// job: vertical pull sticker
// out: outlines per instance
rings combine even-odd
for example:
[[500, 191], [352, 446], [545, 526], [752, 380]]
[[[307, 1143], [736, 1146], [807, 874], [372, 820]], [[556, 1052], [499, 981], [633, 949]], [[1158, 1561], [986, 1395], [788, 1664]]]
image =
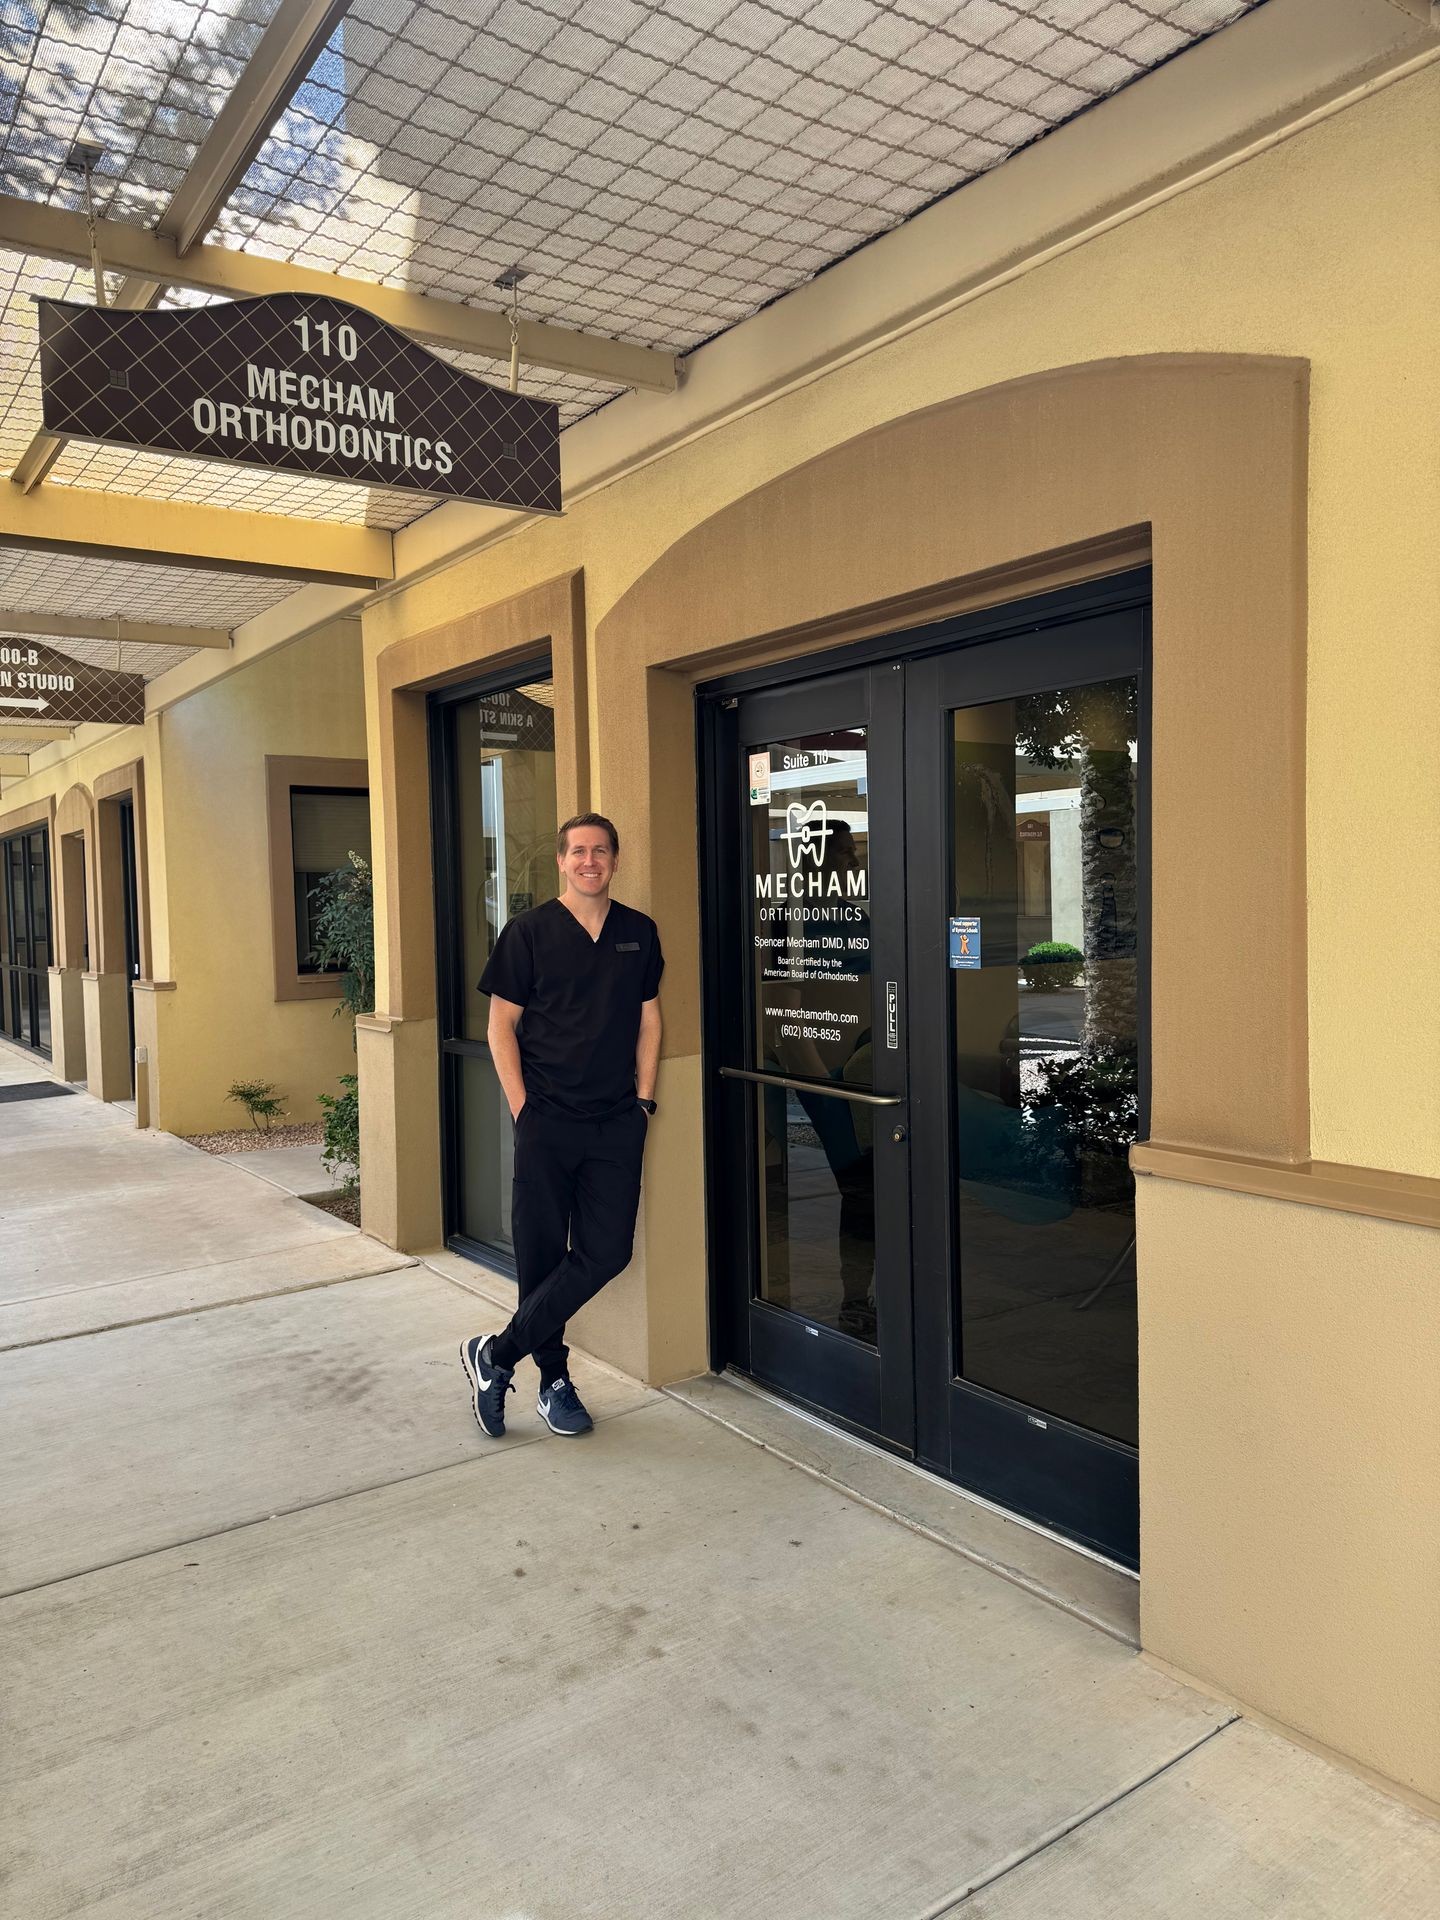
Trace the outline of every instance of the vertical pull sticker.
[[893, 980], [886, 980], [886, 1029], [887, 1049], [892, 1050], [899, 1050], [899, 1040], [898, 983]]

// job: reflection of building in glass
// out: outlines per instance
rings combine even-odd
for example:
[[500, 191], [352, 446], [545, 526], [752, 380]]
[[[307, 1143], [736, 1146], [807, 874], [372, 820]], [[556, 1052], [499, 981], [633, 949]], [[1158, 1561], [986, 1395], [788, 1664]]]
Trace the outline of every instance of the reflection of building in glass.
[[1080, 777], [1078, 769], [1041, 769], [1022, 759], [1017, 765], [1016, 832], [1019, 953], [1040, 941], [1063, 941], [1083, 950], [1084, 934], [1081, 854]]

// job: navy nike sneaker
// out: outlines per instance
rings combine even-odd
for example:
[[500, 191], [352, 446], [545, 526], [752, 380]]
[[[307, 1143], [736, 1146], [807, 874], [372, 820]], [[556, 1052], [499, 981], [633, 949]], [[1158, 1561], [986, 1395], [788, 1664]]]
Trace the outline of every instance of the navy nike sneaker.
[[537, 1412], [553, 1433], [568, 1436], [575, 1436], [591, 1431], [594, 1423], [569, 1379], [563, 1376], [541, 1388], [537, 1401]]
[[493, 1359], [494, 1335], [483, 1338], [473, 1337], [461, 1344], [462, 1363], [472, 1388], [472, 1406], [476, 1421], [487, 1435], [498, 1438], [505, 1435], [504, 1398], [512, 1390], [512, 1370], [497, 1365]]

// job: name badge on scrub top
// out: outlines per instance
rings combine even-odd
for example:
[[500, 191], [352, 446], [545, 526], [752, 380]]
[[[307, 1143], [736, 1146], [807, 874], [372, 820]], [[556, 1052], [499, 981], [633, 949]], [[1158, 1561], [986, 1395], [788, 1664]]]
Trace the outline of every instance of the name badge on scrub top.
[[640, 942], [626, 942], [624, 943], [616, 943], [616, 952], [640, 952]]

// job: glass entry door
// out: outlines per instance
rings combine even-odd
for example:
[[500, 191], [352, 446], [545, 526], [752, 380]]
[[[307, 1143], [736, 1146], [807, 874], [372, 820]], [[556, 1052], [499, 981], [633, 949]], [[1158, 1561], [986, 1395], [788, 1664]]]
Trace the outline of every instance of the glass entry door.
[[712, 1151], [709, 1168], [718, 1358], [1009, 1508], [1130, 1565], [1137, 1561], [1136, 1324], [1133, 1182], [1127, 1162], [1144, 1101], [1144, 871], [1141, 734], [1145, 610], [1138, 607], [741, 695], [704, 716], [713, 795], [707, 876]]
[[49, 1056], [51, 1049], [49, 971], [51, 964], [49, 834], [43, 826], [0, 840], [0, 887], [3, 891], [3, 912], [0, 916], [0, 1002], [5, 1033], [14, 1040]]
[[437, 992], [442, 1074], [442, 1165], [447, 1243], [458, 1251], [506, 1268], [514, 1258], [510, 1226], [513, 1149], [510, 1119], [487, 1043], [489, 1002], [477, 985], [500, 931], [510, 918], [554, 896], [559, 879], [554, 850], [557, 826], [553, 693], [549, 662], [538, 662], [500, 682], [483, 682], [431, 695], [432, 819], [436, 900]]
[[728, 917], [736, 969], [727, 983], [724, 1050], [718, 1065], [725, 1134], [735, 1146], [725, 1184], [747, 1196], [747, 1286], [734, 1305], [748, 1369], [861, 1430], [901, 1438], [914, 1426], [910, 1341], [909, 1206], [904, 1042], [899, 1020], [904, 964], [903, 799], [895, 775], [903, 754], [903, 687], [900, 676], [860, 672], [743, 699], [733, 715], [723, 837], [732, 870], [724, 897], [740, 896], [740, 918]]
[[1130, 1564], [1138, 1560], [1137, 1351], [1134, 1185], [1127, 1154], [1139, 1130], [1144, 1033], [1140, 730], [1141, 624], [1139, 615], [1107, 618], [916, 662], [907, 671], [912, 1021], [934, 1044], [913, 1078], [918, 1452], [970, 1488]]

